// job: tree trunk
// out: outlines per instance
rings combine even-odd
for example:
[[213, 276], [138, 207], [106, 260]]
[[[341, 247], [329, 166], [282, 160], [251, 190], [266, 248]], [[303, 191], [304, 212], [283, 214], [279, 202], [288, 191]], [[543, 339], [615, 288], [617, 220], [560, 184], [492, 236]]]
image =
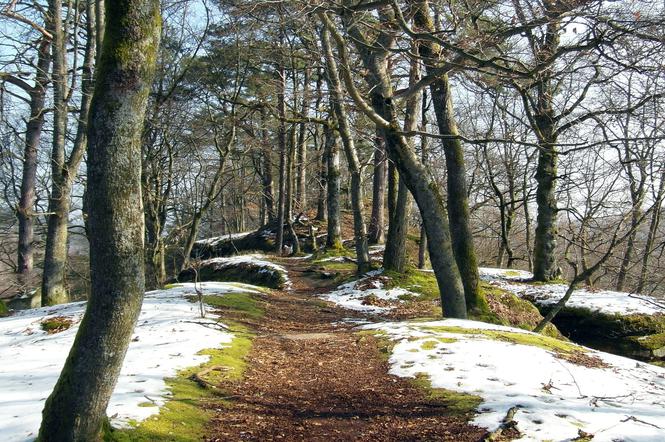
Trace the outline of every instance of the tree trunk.
[[68, 221], [70, 188], [65, 170], [65, 149], [68, 109], [66, 42], [66, 38], [62, 20], [62, 2], [54, 0], [49, 0], [49, 23], [50, 31], [53, 37], [51, 50], [52, 54], [53, 116], [53, 134], [51, 159], [52, 187], [48, 206], [47, 233], [42, 281], [42, 305], [53, 305], [68, 302], [68, 296], [65, 285], [65, 272], [67, 257], [67, 227]]
[[537, 221], [535, 233], [533, 268], [534, 280], [546, 282], [557, 278], [560, 274], [555, 253], [557, 232], [557, 205], [556, 192], [557, 156], [555, 149], [555, 144], [550, 142], [539, 146], [540, 149], [535, 177], [537, 182], [536, 196], [537, 208]]
[[[399, 181], [396, 200], [393, 205], [384, 255], [383, 265], [385, 269], [400, 272], [405, 270], [407, 262], [406, 249], [406, 245], [408, 229], [408, 220], [410, 213], [410, 195], [403, 179], [398, 179]], [[415, 93], [407, 99], [405, 112], [404, 131], [407, 132], [416, 131], [418, 124], [418, 114], [420, 113], [421, 97], [421, 93]], [[419, 81], [420, 75], [419, 62], [413, 61], [410, 68], [410, 75], [409, 84], [413, 85]], [[397, 174], [391, 174], [392, 181], [391, 188], [392, 191]]]
[[[446, 163], [448, 216], [451, 232], [453, 251], [463, 282], [467, 308], [472, 309], [486, 309], [486, 303], [479, 291], [479, 277], [478, 268], [470, 222], [464, 153], [460, 139], [448, 138], [442, 140]], [[440, 135], [459, 136], [454, 114], [450, 84], [447, 73], [436, 79], [430, 86], [432, 101]], [[428, 74], [433, 74], [438, 63], [438, 49], [431, 41], [422, 41], [419, 45], [419, 52], [426, 60], [425, 64]], [[435, 29], [425, 2], [417, 11], [414, 20], [417, 25], [433, 33]]]
[[268, 222], [272, 222], [275, 217], [274, 202], [273, 181], [272, 170], [273, 166], [272, 159], [272, 144], [269, 139], [266, 125], [264, 112], [261, 113], [263, 126], [262, 133], [262, 140], [263, 144], [262, 153], [262, 174], [263, 196]]
[[54, 441], [92, 441], [98, 439], [108, 402], [116, 384], [132, 332], [140, 312], [144, 292], [143, 251], [144, 224], [141, 196], [141, 132], [156, 59], [160, 33], [159, 4], [156, 0], [128, 0], [127, 2], [107, 2], [107, 24], [104, 49], [97, 74], [95, 94], [91, 108], [88, 148], [88, 196], [90, 200], [90, 248], [91, 294], [73, 346], [54, 390], [46, 402], [38, 438], [41, 442]]
[[385, 195], [387, 183], [387, 164], [385, 148], [385, 142], [380, 134], [380, 131], [377, 127], [377, 135], [375, 139], [374, 164], [373, 189], [372, 202], [372, 209], [368, 234], [368, 240], [370, 244], [377, 244], [385, 242]]
[[35, 86], [29, 91], [30, 99], [30, 115], [27, 123], [19, 206], [17, 211], [18, 223], [18, 265], [17, 272], [23, 276], [24, 280], [28, 282], [34, 265], [33, 252], [34, 231], [33, 233], [36, 177], [38, 157], [38, 151], [44, 120], [44, 107], [47, 87], [49, 80], [50, 50], [51, 41], [44, 37], [39, 44], [37, 67], [35, 77]]
[[325, 147], [327, 162], [327, 216], [328, 220], [327, 227], [327, 231], [326, 248], [333, 249], [342, 249], [340, 209], [340, 169], [339, 142], [334, 130], [328, 126], [324, 127]]
[[320, 221], [324, 221], [327, 219], [326, 198], [328, 182], [327, 174], [328, 160], [328, 151], [326, 147], [325, 139], [321, 147], [321, 152], [319, 166], [319, 184], [317, 202], [317, 209], [316, 220]]
[[286, 172], [287, 152], [286, 129], [284, 120], [286, 112], [285, 99], [285, 72], [283, 66], [280, 65], [277, 72], [277, 94], [279, 122], [278, 125], [278, 141], [280, 160], [279, 164], [278, 203], [277, 213], [276, 254], [281, 255], [284, 242], [284, 228], [285, 214], [286, 190], [286, 181], [287, 177]]
[[333, 55], [329, 39], [329, 33], [326, 27], [322, 27], [321, 35], [322, 45], [326, 61], [327, 73], [327, 78], [331, 96], [331, 102], [336, 118], [339, 133], [341, 138], [351, 175], [351, 196], [354, 225], [354, 235], [358, 273], [364, 273], [370, 269], [370, 264], [366, 226], [364, 219], [364, 209], [361, 178], [361, 167], [349, 125], [347, 113], [343, 101], [343, 94], [336, 61]]
[[406, 255], [406, 245], [408, 225], [409, 207], [409, 191], [403, 179], [398, 179], [398, 188], [395, 209], [390, 219], [383, 262], [383, 267], [387, 270], [402, 272], [405, 270], [407, 262]]
[[76, 137], [69, 158], [65, 154], [65, 141], [68, 108], [66, 46], [66, 35], [61, 18], [61, 5], [55, 1], [48, 7], [53, 11], [51, 23], [53, 38], [52, 48], [54, 100], [54, 123], [52, 157], [52, 188], [49, 200], [49, 215], [47, 219], [47, 235], [42, 282], [42, 305], [52, 305], [67, 302], [69, 298], [66, 287], [66, 268], [68, 257], [68, 220], [70, 208], [72, 187], [85, 150], [88, 119], [93, 83], [93, 66], [95, 62], [95, 40], [96, 28], [95, 21], [96, 17], [92, 1], [87, 3], [86, 26], [87, 37], [84, 61], [82, 69], [82, 97]]
[[636, 291], [638, 293], [642, 293], [646, 282], [649, 259], [651, 255], [660, 222], [661, 210], [663, 199], [665, 195], [665, 170], [661, 175], [658, 189], [653, 206], [649, 228], [644, 250], [641, 261], [641, 268]]
[[294, 172], [296, 147], [296, 126], [292, 124], [289, 133], [289, 138], [287, 150], [286, 178], [285, 217], [285, 222], [289, 222], [293, 219], [294, 203], [294, 188], [295, 175]]
[[[307, 180], [306, 172], [307, 158], [307, 142], [306, 123], [299, 123], [298, 139], [297, 142], [296, 169], [296, 207], [299, 212], [307, 210], [307, 188], [306, 184]], [[307, 117], [310, 96], [309, 91], [309, 82], [310, 72], [309, 68], [305, 68], [301, 114], [303, 118]]]
[[[427, 238], [423, 223], [421, 221], [420, 228], [420, 233], [418, 255], [418, 263], [417, 265], [419, 269], [424, 269], [425, 265], [427, 248]], [[421, 113], [421, 130], [423, 133], [427, 133], [427, 126], [428, 122], [427, 115], [427, 91], [423, 90], [422, 96]], [[429, 144], [429, 138], [424, 134], [421, 138], [421, 157], [423, 164], [427, 164]]]

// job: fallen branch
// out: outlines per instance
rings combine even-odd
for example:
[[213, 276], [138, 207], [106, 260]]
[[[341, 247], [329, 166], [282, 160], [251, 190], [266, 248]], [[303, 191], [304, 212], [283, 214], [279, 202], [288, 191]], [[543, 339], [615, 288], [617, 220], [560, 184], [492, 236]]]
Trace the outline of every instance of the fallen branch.
[[204, 378], [205, 376], [213, 371], [227, 371], [231, 369], [231, 368], [224, 366], [216, 365], [207, 368], [197, 373], [193, 373], [193, 374], [189, 376], [189, 379], [195, 382], [203, 388], [217, 388], [217, 386]]

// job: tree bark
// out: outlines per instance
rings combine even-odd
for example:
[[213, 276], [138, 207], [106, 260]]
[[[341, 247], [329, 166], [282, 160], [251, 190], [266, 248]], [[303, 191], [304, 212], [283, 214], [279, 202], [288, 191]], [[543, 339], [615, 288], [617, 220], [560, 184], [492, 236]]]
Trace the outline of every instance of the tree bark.
[[52, 305], [68, 302], [68, 295], [65, 285], [65, 270], [67, 258], [67, 227], [68, 223], [70, 191], [65, 169], [65, 141], [68, 111], [66, 37], [62, 19], [62, 2], [55, 0], [49, 0], [49, 29], [53, 38], [51, 47], [52, 57], [53, 117], [53, 131], [51, 161], [51, 178], [52, 184], [48, 207], [47, 226], [47, 233], [42, 281], [42, 305]]
[[[451, 232], [453, 252], [463, 281], [467, 309], [486, 309], [486, 303], [479, 292], [479, 277], [478, 268], [470, 222], [464, 153], [460, 139], [448, 138], [442, 140], [446, 164], [448, 217]], [[440, 135], [459, 136], [454, 114], [450, 84], [447, 73], [436, 79], [430, 86], [431, 96]], [[429, 74], [433, 74], [439, 59], [439, 48], [435, 47], [432, 42], [424, 41], [419, 44], [419, 52], [425, 59], [425, 66]], [[414, 17], [416, 25], [431, 32], [436, 30], [429, 14], [426, 2], [423, 2]]]
[[329, 33], [326, 27], [322, 27], [321, 36], [323, 50], [326, 60], [327, 76], [331, 97], [331, 102], [336, 118], [338, 130], [341, 138], [351, 175], [351, 195], [354, 224], [354, 236], [356, 252], [357, 268], [358, 273], [364, 273], [370, 269], [370, 264], [366, 226], [364, 219], [364, 209], [361, 178], [361, 168], [354, 142], [349, 125], [347, 113], [343, 101], [343, 94], [336, 61], [333, 55], [329, 39]]
[[92, 441], [98, 439], [108, 402], [116, 384], [132, 332], [140, 312], [144, 292], [143, 249], [144, 222], [141, 195], [141, 131], [158, 49], [161, 23], [159, 2], [155, 0], [127, 0], [126, 2], [107, 2], [107, 24], [104, 49], [100, 60], [94, 97], [91, 106], [90, 125], [88, 133], [88, 175], [90, 246], [91, 294], [73, 346], [54, 390], [46, 402], [38, 441]]
[[370, 244], [379, 244], [385, 242], [385, 195], [387, 183], [387, 165], [385, 146], [385, 142], [380, 134], [381, 130], [377, 128], [377, 135], [375, 139], [375, 148], [373, 161], [374, 169], [373, 184], [372, 209], [368, 233], [368, 240]]
[[[296, 207], [299, 212], [307, 210], [307, 185], [306, 187], [307, 177], [306, 173], [307, 165], [307, 142], [306, 123], [299, 123], [296, 159]], [[301, 113], [302, 118], [306, 118], [308, 112], [310, 96], [309, 90], [310, 72], [309, 68], [305, 68], [305, 73], [304, 77]]]
[[278, 85], [277, 86], [278, 115], [280, 120], [278, 124], [278, 142], [280, 159], [279, 164], [278, 201], [277, 213], [276, 254], [281, 255], [284, 242], [285, 202], [286, 204], [286, 182], [287, 176], [286, 171], [287, 153], [286, 129], [284, 120], [286, 112], [285, 99], [285, 72], [281, 63], [276, 73]]
[[[394, 181], [397, 177], [398, 181], [397, 197], [393, 205], [384, 255], [383, 265], [386, 270], [392, 270], [398, 272], [404, 272], [407, 263], [406, 246], [408, 228], [408, 220], [410, 213], [410, 195], [403, 179], [399, 179], [396, 174], [390, 174]], [[407, 132], [416, 131], [418, 124], [418, 114], [420, 113], [421, 97], [421, 93], [415, 93], [407, 99], [405, 112], [404, 131]], [[420, 78], [420, 71], [418, 61], [412, 61], [410, 69], [410, 75], [409, 84], [414, 84], [418, 82]], [[393, 185], [390, 186], [392, 191]]]
[[326, 248], [333, 249], [342, 249], [340, 209], [340, 169], [339, 142], [334, 130], [328, 126], [324, 127], [325, 146], [327, 165], [327, 229]]
[[22, 275], [25, 281], [29, 280], [34, 264], [34, 250], [33, 246], [34, 238], [34, 209], [36, 194], [35, 190], [38, 158], [38, 150], [44, 122], [44, 109], [46, 94], [46, 90], [49, 80], [50, 50], [51, 42], [45, 37], [39, 42], [37, 67], [34, 87], [28, 91], [30, 98], [30, 115], [27, 123], [19, 206], [17, 211], [18, 223], [18, 262], [17, 272]]

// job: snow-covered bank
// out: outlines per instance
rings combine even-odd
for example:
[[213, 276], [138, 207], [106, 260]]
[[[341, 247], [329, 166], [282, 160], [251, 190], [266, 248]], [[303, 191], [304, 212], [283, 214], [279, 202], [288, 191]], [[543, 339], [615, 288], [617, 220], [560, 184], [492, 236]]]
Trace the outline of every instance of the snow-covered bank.
[[320, 296], [325, 299], [347, 309], [376, 314], [387, 311], [395, 307], [389, 304], [398, 303], [402, 297], [418, 296], [418, 295], [405, 289], [397, 287], [390, 289], [384, 288], [384, 284], [379, 277], [383, 270], [375, 270], [367, 273], [360, 279], [343, 284], [333, 291]]
[[[458, 391], [480, 396], [483, 401], [473, 422], [491, 430], [497, 427], [511, 407], [519, 407], [514, 419], [525, 440], [568, 440], [578, 437], [580, 429], [594, 435], [593, 441], [665, 441], [665, 369], [610, 354], [584, 349], [583, 358], [562, 358], [556, 348], [547, 348], [547, 338], [518, 329], [471, 321], [444, 320], [429, 322], [396, 322], [367, 325], [362, 328], [384, 331], [395, 343], [390, 359], [391, 374], [411, 378], [423, 373], [429, 378], [433, 387]], [[533, 345], [542, 339], [543, 346]]]
[[[609, 314], [644, 314], [648, 315], [665, 314], [665, 302], [649, 296], [605, 290], [590, 290], [581, 288], [574, 291], [567, 303], [568, 308], [581, 308], [591, 311]], [[522, 284], [516, 281], [531, 279], [533, 275], [527, 271], [486, 268], [479, 268], [481, 278], [508, 291], [541, 305], [549, 305], [554, 304], [563, 297], [568, 287], [564, 284], [548, 284], [542, 285]]]
[[247, 254], [228, 257], [220, 257], [203, 260], [196, 263], [194, 267], [183, 270], [178, 276], [178, 281], [193, 281], [197, 280], [204, 281], [238, 281], [273, 288], [290, 288], [291, 284], [287, 269], [282, 266], [269, 261], [265, 255], [255, 254]]
[[[157, 412], [156, 406], [162, 406], [169, 396], [165, 379], [175, 375], [178, 370], [205, 362], [209, 356], [197, 355], [199, 351], [230, 343], [234, 336], [212, 317], [200, 318], [198, 304], [190, 302], [186, 297], [197, 293], [193, 284], [177, 284], [168, 289], [146, 293], [140, 317], [134, 332], [119, 380], [107, 410], [113, 425], [124, 426], [131, 420], [140, 421]], [[6, 442], [33, 441], [39, 427], [43, 405], [54, 386], [72, 344], [85, 308], [84, 302], [22, 311], [12, 316], [0, 319], [0, 424], [0, 439]], [[197, 284], [204, 294], [215, 294], [259, 292], [258, 288], [250, 285], [214, 282]], [[62, 318], [72, 321], [72, 327], [50, 335], [42, 329], [42, 322], [50, 318]]]

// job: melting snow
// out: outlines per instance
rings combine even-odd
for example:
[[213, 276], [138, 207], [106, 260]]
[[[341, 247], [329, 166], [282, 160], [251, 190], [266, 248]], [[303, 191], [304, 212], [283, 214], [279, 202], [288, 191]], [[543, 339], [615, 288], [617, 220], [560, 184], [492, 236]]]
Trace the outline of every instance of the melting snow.
[[[175, 375], [178, 370], [206, 362], [209, 356], [196, 354], [201, 350], [230, 343], [234, 336], [212, 318], [200, 318], [198, 304], [188, 301], [184, 296], [197, 294], [193, 283], [173, 285], [170, 289], [147, 292], [118, 383], [106, 411], [115, 426], [127, 425], [129, 420], [141, 421], [157, 411], [157, 407], [145, 407], [138, 404], [151, 402], [160, 407], [168, 398], [169, 393], [164, 379]], [[84, 301], [56, 306], [22, 311], [6, 318], [0, 318], [0, 427], [1, 439], [6, 442], [28, 441], [35, 439], [40, 423], [44, 402], [53, 389], [72, 344], [85, 308]], [[258, 288], [244, 284], [213, 282], [197, 284], [205, 294], [216, 294], [258, 292]], [[40, 323], [45, 319], [61, 315], [74, 321], [74, 325], [67, 330], [49, 335], [41, 329]]]
[[[604, 290], [592, 291], [582, 288], [574, 291], [566, 306], [580, 308], [610, 314], [665, 314], [665, 302], [649, 296]], [[528, 298], [541, 305], [547, 305], [554, 304], [563, 297], [568, 287], [564, 284], [549, 284], [537, 286], [529, 284], [522, 284], [516, 281], [524, 280], [532, 278], [532, 274], [524, 271], [498, 269], [480, 268], [481, 278], [492, 283], [521, 297]]]
[[[496, 429], [511, 407], [519, 407], [514, 419], [523, 436], [521, 440], [569, 440], [577, 437], [579, 429], [595, 435], [593, 441], [665, 441], [665, 369], [618, 356], [587, 349], [589, 355], [596, 357], [608, 364], [609, 368], [590, 368], [568, 362], [541, 348], [489, 339], [481, 334], [464, 334], [435, 331], [429, 327], [438, 326], [501, 330], [519, 333], [530, 333], [523, 330], [471, 321], [443, 320], [431, 322], [397, 322], [368, 325], [362, 328], [382, 330], [397, 342], [390, 357], [391, 373], [403, 377], [414, 377], [419, 374], [428, 375], [433, 387], [459, 391], [480, 396], [483, 401], [473, 423], [491, 430]], [[455, 342], [441, 342], [435, 338], [454, 338]], [[422, 346], [425, 341], [433, 341], [435, 345]]]
[[376, 280], [370, 280], [370, 278], [380, 275], [383, 270], [375, 270], [367, 273], [363, 278], [341, 285], [334, 291], [320, 295], [325, 299], [345, 308], [358, 311], [376, 314], [390, 310], [394, 307], [388, 306], [380, 306], [364, 304], [365, 298], [370, 296], [380, 300], [393, 301], [397, 301], [404, 295], [416, 296], [418, 295], [405, 289], [401, 288], [384, 289], [382, 281]]

